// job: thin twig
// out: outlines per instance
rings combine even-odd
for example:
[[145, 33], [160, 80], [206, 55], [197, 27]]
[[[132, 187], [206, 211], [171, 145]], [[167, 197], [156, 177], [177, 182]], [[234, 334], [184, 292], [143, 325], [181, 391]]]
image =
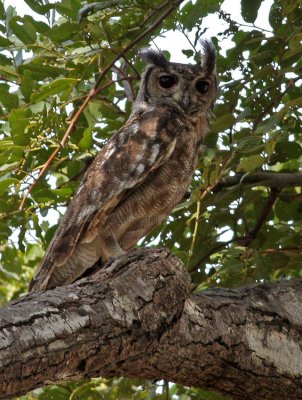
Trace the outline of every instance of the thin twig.
[[288, 82], [287, 86], [284, 91], [274, 98], [263, 111], [263, 112], [258, 115], [253, 124], [252, 132], [255, 132], [257, 127], [259, 124], [267, 114], [269, 114], [273, 108], [273, 107], [277, 106], [286, 93], [294, 86], [295, 86], [295, 79], [290, 79]]
[[148, 28], [143, 32], [123, 49], [119, 52], [119, 53], [103, 70], [99, 76], [95, 86], [97, 88], [103, 78], [106, 74], [112, 67], [124, 54], [130, 50], [139, 42], [146, 36], [158, 27], [161, 23], [175, 8], [181, 4], [184, 0], [176, 0], [178, 1], [166, 3], [170, 5], [169, 6], [167, 10]]
[[59, 146], [56, 148], [42, 168], [39, 173], [38, 176], [24, 196], [21, 203], [20, 207], [21, 211], [23, 208], [28, 195], [35, 187], [40, 179], [44, 174], [48, 168], [50, 164], [55, 157], [59, 151], [65, 144], [77, 120], [83, 111], [90, 100], [95, 94], [96, 90], [97, 89], [93, 88], [88, 95], [79, 109], [76, 113], [72, 120], [61, 141]]
[[165, 379], [164, 383], [165, 395], [165, 400], [169, 400], [170, 397], [169, 392], [169, 381], [166, 381]]
[[219, 243], [207, 252], [198, 262], [198, 264], [191, 267], [188, 270], [189, 273], [196, 271], [212, 254], [214, 254], [220, 250], [233, 243], [237, 241], [239, 239], [237, 238], [233, 238], [228, 241]]
[[266, 204], [263, 209], [258, 219], [254, 228], [249, 232], [250, 242], [255, 239], [257, 235], [262, 227], [268, 216], [278, 197], [280, 190], [276, 188], [272, 188], [267, 200]]
[[113, 67], [112, 68], [113, 72], [115, 72], [119, 78], [119, 76], [121, 76], [123, 81], [122, 84], [123, 87], [127, 98], [129, 101], [134, 102], [136, 96], [132, 84], [131, 79], [129, 79], [126, 75], [125, 71], [123, 69], [116, 66], [115, 66]]
[[195, 223], [193, 235], [191, 244], [188, 255], [187, 266], [189, 265], [191, 258], [193, 254], [194, 249], [197, 237], [199, 224], [200, 214], [201, 203], [201, 199], [199, 198], [197, 202], [197, 206], [195, 218]]
[[281, 190], [272, 187], [270, 194], [264, 207], [258, 219], [254, 228], [245, 235], [241, 237], [235, 237], [226, 242], [220, 243], [211, 249], [199, 260], [198, 264], [193, 266], [189, 268], [189, 272], [192, 272], [199, 268], [211, 255], [224, 248], [230, 244], [235, 243], [245, 247], [249, 247], [251, 243], [257, 236], [267, 218], [267, 217], [276, 201]]
[[217, 181], [212, 184], [207, 186], [203, 192], [199, 195], [197, 203], [197, 208], [196, 213], [194, 230], [188, 258], [186, 265], [188, 267], [189, 264], [193, 253], [197, 237], [199, 224], [200, 213], [201, 207], [201, 203], [206, 196], [210, 193], [217, 184], [217, 182], [219, 179], [223, 171], [226, 169], [233, 157], [233, 154], [229, 154], [223, 161], [220, 166], [217, 172], [217, 176], [216, 180]]

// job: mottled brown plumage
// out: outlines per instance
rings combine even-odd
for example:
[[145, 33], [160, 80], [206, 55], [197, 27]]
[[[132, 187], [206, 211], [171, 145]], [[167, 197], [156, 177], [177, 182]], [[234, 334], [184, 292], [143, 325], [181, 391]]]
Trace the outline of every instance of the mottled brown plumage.
[[87, 171], [48, 249], [37, 273], [31, 284], [31, 290], [37, 291], [71, 283], [77, 279], [100, 259], [104, 261], [121, 254], [136, 245], [138, 241], [164, 220], [184, 195], [193, 175], [199, 148], [208, 129], [208, 121], [216, 96], [215, 50], [211, 42], [203, 41], [203, 53], [200, 64], [194, 65], [168, 62], [162, 53], [149, 49], [141, 50], [141, 56], [149, 63], [141, 79], [140, 89], [129, 120], [107, 143]]

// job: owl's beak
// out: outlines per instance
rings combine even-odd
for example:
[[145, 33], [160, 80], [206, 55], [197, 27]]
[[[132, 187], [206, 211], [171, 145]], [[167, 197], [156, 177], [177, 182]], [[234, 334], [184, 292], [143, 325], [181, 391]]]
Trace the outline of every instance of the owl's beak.
[[181, 98], [181, 104], [184, 110], [188, 110], [191, 104], [190, 97], [189, 93], [185, 91], [183, 94], [183, 96]]

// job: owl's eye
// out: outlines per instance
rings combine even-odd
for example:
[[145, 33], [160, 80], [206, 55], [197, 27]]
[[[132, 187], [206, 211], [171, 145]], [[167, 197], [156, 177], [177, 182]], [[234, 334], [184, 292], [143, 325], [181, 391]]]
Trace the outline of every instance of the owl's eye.
[[159, 85], [163, 88], [168, 89], [172, 87], [177, 84], [178, 80], [176, 76], [172, 75], [164, 75], [160, 77], [159, 78]]
[[206, 93], [208, 91], [209, 87], [209, 83], [207, 81], [203, 80], [198, 80], [195, 84], [195, 86], [196, 90], [202, 94]]

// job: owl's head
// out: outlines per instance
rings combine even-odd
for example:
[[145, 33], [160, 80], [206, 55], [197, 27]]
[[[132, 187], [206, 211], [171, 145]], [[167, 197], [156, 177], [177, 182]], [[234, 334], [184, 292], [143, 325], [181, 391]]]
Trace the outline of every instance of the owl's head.
[[212, 109], [217, 95], [217, 81], [215, 65], [215, 49], [212, 41], [203, 40], [201, 43], [203, 50], [200, 63], [194, 65], [169, 62], [162, 52], [148, 48], [142, 49], [139, 54], [148, 64], [141, 79], [140, 87], [136, 102], [136, 108], [143, 103], [151, 104], [166, 103], [171, 105], [175, 105], [186, 113], [193, 116], [199, 113], [206, 113]]

